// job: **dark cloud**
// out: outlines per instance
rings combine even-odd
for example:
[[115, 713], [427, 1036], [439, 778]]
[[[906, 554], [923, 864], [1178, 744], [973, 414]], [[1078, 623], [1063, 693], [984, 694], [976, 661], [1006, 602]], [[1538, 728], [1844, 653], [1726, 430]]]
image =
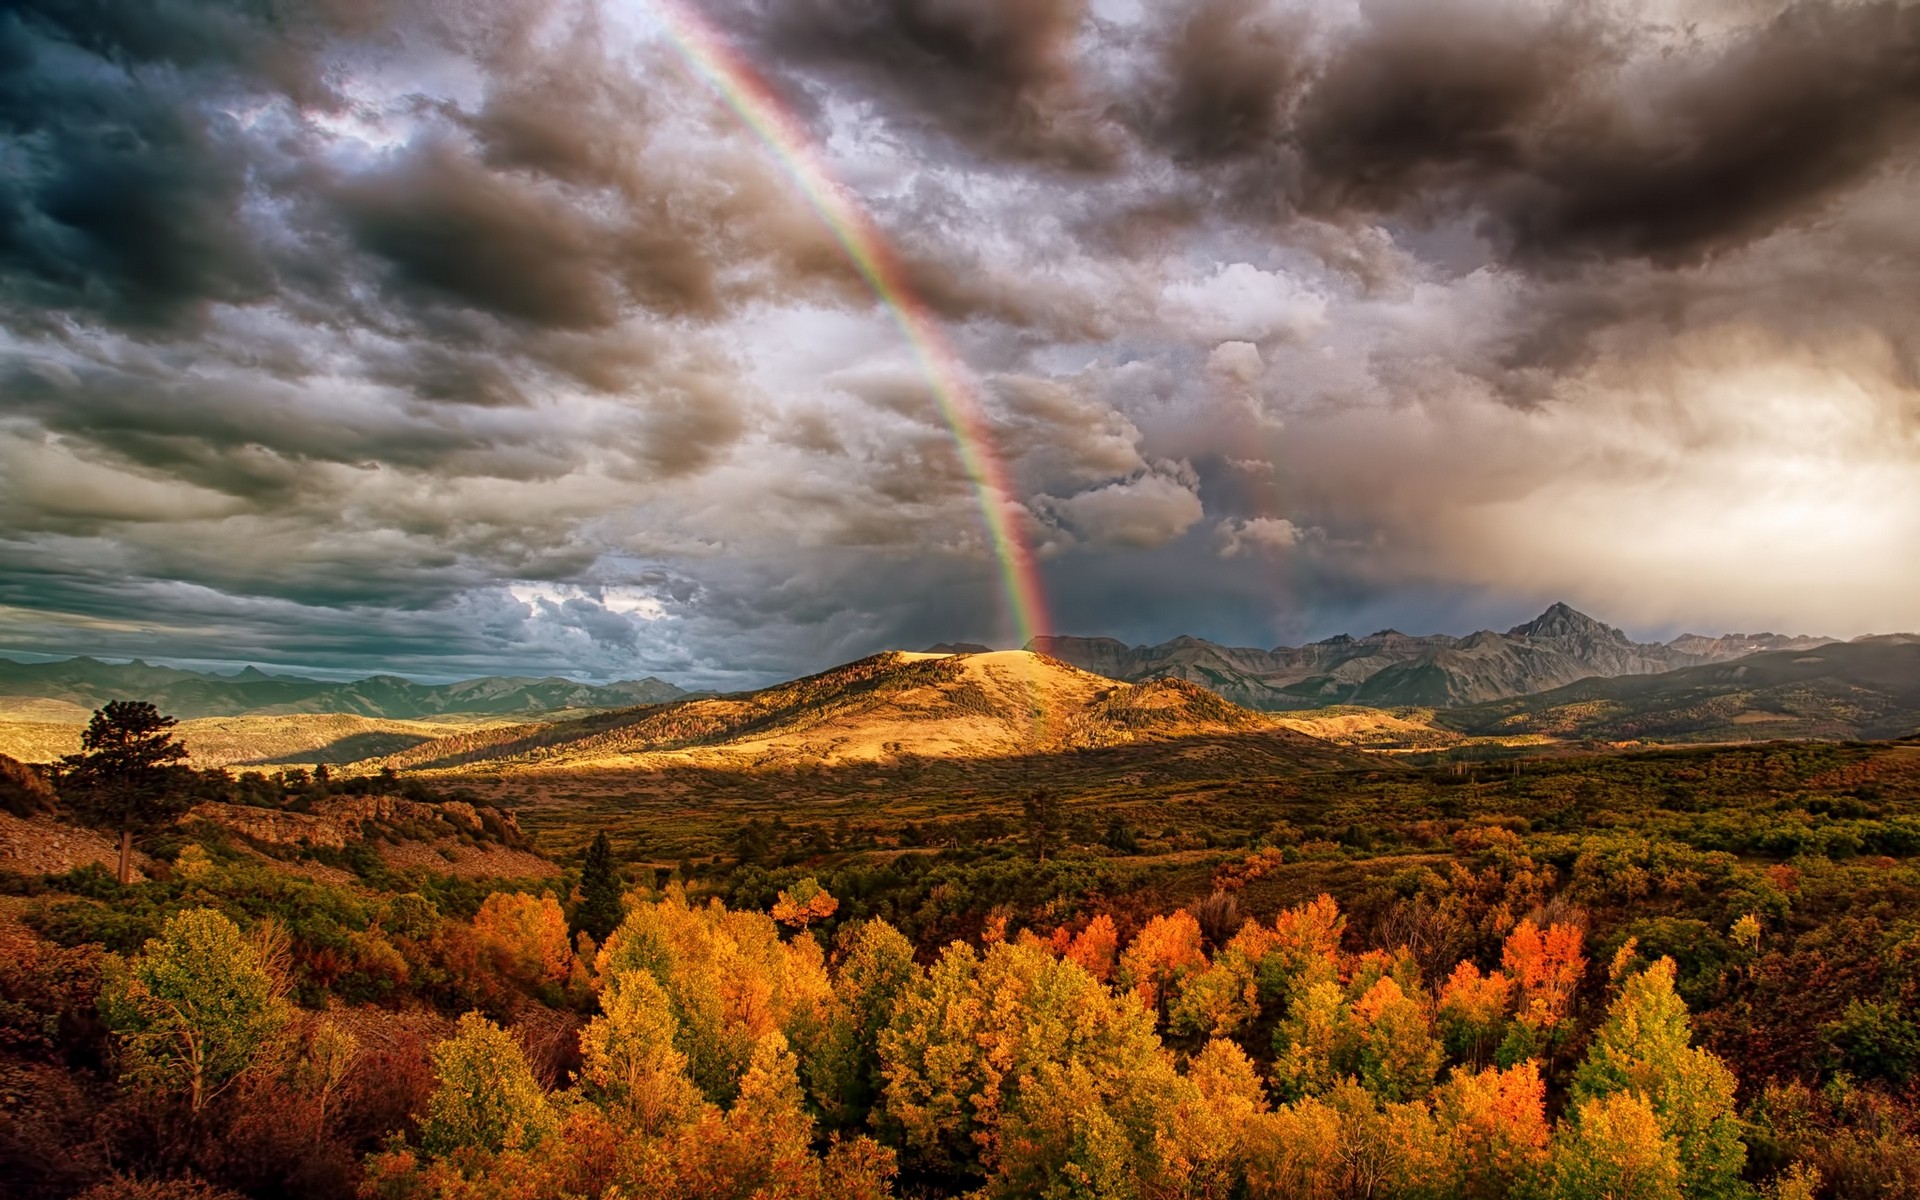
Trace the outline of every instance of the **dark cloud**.
[[164, 77], [148, 80], [100, 66], [109, 82], [82, 82], [59, 74], [59, 50], [31, 38], [17, 16], [0, 16], [0, 132], [9, 147], [0, 186], [0, 296], [28, 321], [44, 309], [75, 309], [138, 328], [162, 328], [189, 320], [200, 306], [213, 301], [244, 302], [265, 298], [272, 289], [272, 270], [244, 234], [247, 156], [235, 122]]
[[[1740, 34], [1719, 51], [1684, 57], [1670, 76], [1643, 82], [1628, 72], [1608, 107], [1551, 123], [1541, 132], [1523, 183], [1516, 186], [1502, 216], [1521, 255], [1558, 258], [1568, 254], [1641, 255], [1659, 262], [1689, 262], [1817, 214], [1838, 193], [1861, 182], [1911, 141], [1920, 118], [1920, 11], [1899, 3], [1844, 5], [1802, 1], [1759, 29]], [[1637, 117], [1641, 104], [1655, 109], [1651, 118]]]
[[849, 71], [894, 113], [942, 131], [989, 157], [1044, 163], [1074, 170], [1098, 170], [1113, 166], [1121, 148], [1081, 78], [1075, 44], [1087, 22], [1087, 0], [791, 0], [743, 0], [731, 18], [742, 34], [757, 43], [771, 61]]
[[[1269, 91], [1228, 85], [1257, 75], [1218, 70], [1216, 54], [1177, 55], [1169, 113], [1187, 96], [1213, 97], [1214, 120], [1163, 123], [1175, 156], [1194, 163], [1298, 155], [1298, 203], [1311, 213], [1387, 214], [1427, 221], [1461, 212], [1482, 220], [1496, 244], [1521, 263], [1636, 257], [1674, 266], [1750, 242], [1792, 222], [1806, 220], [1900, 154], [1920, 119], [1920, 13], [1907, 5], [1800, 0], [1763, 25], [1726, 34], [1689, 33], [1636, 24], [1585, 2], [1543, 9], [1474, 0], [1370, 0], [1357, 27], [1332, 36], [1326, 58], [1302, 69], [1278, 41], [1269, 66], [1257, 50], [1242, 50], [1271, 75]], [[1209, 6], [1187, 26], [1187, 36], [1229, 24]], [[1225, 11], [1245, 21], [1242, 5]]]
[[[601, 253], [611, 231], [595, 228], [581, 211], [557, 196], [544, 195], [512, 177], [489, 172], [463, 150], [431, 136], [386, 167], [344, 180], [336, 196], [340, 211], [358, 243], [390, 264], [394, 286], [472, 306], [495, 315], [563, 329], [605, 326], [617, 318], [622, 297], [602, 268]], [[710, 304], [710, 290], [697, 271], [680, 278], [682, 296], [698, 305]]]
[[1147, 139], [1183, 165], [1194, 166], [1277, 155], [1284, 149], [1293, 105], [1310, 76], [1312, 65], [1305, 43], [1312, 27], [1305, 11], [1281, 10], [1263, 0], [1202, 0], [1189, 7], [1172, 6], [1166, 13], [1169, 25], [1156, 33], [1148, 86], [1132, 117]]

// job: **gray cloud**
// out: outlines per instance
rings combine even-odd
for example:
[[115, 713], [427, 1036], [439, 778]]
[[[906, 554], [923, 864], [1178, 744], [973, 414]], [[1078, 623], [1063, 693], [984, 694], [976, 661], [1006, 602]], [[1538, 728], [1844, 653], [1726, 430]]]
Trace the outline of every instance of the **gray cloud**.
[[[632, 9], [591, 2], [183, 4], [17, 4], [0, 17], [0, 646], [449, 672], [558, 669], [740, 686], [890, 646], [1011, 636], [972, 470], [987, 469], [1037, 556], [1063, 630], [1266, 642], [1365, 624], [1509, 623], [1562, 594], [1619, 621], [1856, 630], [1916, 623], [1910, 525], [1883, 500], [1920, 488], [1920, 317], [1887, 300], [1920, 286], [1911, 203], [1920, 34], [1911, 5], [1804, 0], [1768, 7], [1501, 0], [1197, 1], [1132, 9], [1078, 0], [711, 0], [702, 9], [766, 75], [876, 227], [963, 369], [934, 376], [782, 165]], [[942, 403], [970, 406], [963, 454]]]

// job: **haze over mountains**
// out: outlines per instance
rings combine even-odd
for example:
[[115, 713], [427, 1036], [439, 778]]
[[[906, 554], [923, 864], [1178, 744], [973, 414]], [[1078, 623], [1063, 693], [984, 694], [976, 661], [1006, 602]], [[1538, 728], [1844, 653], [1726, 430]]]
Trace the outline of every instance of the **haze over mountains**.
[[251, 666], [232, 676], [150, 665], [139, 660], [119, 665], [84, 657], [33, 664], [0, 658], [0, 707], [42, 721], [85, 720], [88, 712], [111, 700], [145, 700], [182, 719], [225, 716], [331, 713], [409, 720], [452, 714], [477, 715], [529, 714], [569, 709], [603, 709], [664, 702], [689, 693], [656, 678], [591, 685], [557, 677], [538, 678], [493, 676], [429, 685], [393, 675], [377, 675], [345, 683], [263, 672]]
[[1652, 674], [1725, 661], [1767, 651], [1806, 650], [1833, 643], [1832, 638], [1771, 634], [1684, 635], [1666, 643], [1636, 643], [1620, 631], [1559, 602], [1534, 619], [1501, 633], [1485, 630], [1462, 637], [1442, 634], [1420, 636], [1385, 630], [1362, 637], [1343, 635], [1297, 647], [1280, 646], [1270, 650], [1228, 647], [1189, 636], [1156, 645], [1129, 647], [1116, 639], [1051, 636], [1033, 639], [1029, 647], [1098, 674], [1129, 681], [1165, 676], [1191, 681], [1248, 708], [1283, 711], [1336, 705], [1451, 707], [1484, 703], [1540, 692], [1590, 678]]

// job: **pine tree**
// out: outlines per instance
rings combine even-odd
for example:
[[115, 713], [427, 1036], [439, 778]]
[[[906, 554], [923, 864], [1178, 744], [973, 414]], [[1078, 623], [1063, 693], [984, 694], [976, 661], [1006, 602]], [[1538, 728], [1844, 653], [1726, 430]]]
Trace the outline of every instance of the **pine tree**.
[[572, 914], [571, 933], [586, 932], [597, 943], [603, 943], [624, 918], [623, 883], [606, 834], [602, 831], [597, 833], [586, 854], [583, 863], [579, 888], [580, 898]]
[[130, 882], [132, 841], [136, 829], [177, 812], [186, 802], [173, 790], [174, 766], [187, 757], [187, 749], [170, 734], [178, 720], [160, 713], [152, 703], [140, 701], [112, 701], [94, 713], [82, 737], [82, 753], [65, 756], [61, 791], [93, 822], [118, 831], [120, 840], [117, 879], [123, 886]]

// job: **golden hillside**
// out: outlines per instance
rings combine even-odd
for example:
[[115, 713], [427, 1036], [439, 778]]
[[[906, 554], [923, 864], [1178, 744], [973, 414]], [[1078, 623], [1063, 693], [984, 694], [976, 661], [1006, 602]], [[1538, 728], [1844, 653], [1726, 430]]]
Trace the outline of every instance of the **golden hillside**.
[[1002, 651], [970, 654], [885, 653], [757, 692], [644, 707], [570, 721], [466, 733], [425, 743], [384, 759], [383, 764], [402, 768], [647, 769], [680, 766], [736, 768], [932, 759], [993, 758], [1224, 735], [1257, 735], [1322, 766], [1346, 759], [1347, 753], [1181, 680], [1118, 683], [1033, 652]]
[[[182, 721], [174, 733], [190, 752], [190, 765], [205, 768], [228, 766], [325, 763], [337, 765], [387, 755], [445, 736], [452, 727], [447, 723], [361, 717], [356, 715], [322, 713], [206, 718]], [[81, 709], [77, 720], [0, 720], [0, 753], [25, 761], [43, 763], [80, 750], [81, 732], [90, 713]], [[498, 718], [480, 719], [480, 728], [491, 728]]]

